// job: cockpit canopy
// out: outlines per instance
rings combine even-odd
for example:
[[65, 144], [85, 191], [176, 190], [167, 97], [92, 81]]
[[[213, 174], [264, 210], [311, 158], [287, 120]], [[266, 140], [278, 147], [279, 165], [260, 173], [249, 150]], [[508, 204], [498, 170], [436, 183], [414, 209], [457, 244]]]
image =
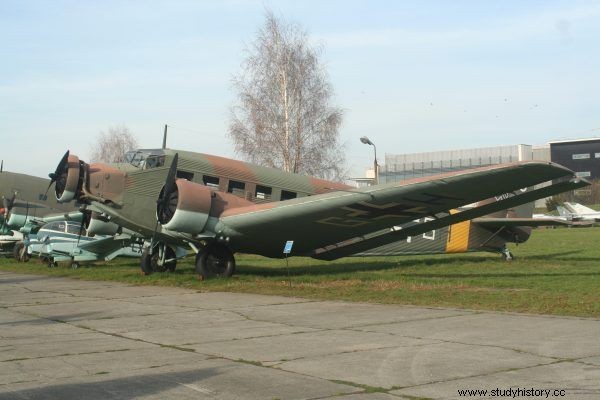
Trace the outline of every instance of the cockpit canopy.
[[137, 168], [142, 169], [149, 169], [164, 166], [165, 162], [165, 155], [163, 149], [139, 149], [128, 151], [125, 155], [125, 162], [130, 164]]

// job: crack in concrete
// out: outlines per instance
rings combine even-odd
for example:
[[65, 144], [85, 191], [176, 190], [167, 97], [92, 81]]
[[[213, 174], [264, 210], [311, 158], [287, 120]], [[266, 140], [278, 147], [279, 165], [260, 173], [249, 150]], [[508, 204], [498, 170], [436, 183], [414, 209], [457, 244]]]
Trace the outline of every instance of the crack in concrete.
[[135, 350], [137, 349], [109, 349], [110, 350], [84, 352], [70, 353], [59, 354], [45, 356], [27, 357], [10, 359], [4, 360], [0, 360], [0, 363], [8, 363], [12, 362], [25, 361], [39, 359], [45, 359], [61, 357], [72, 356], [109, 353], [129, 351]]
[[488, 377], [497, 374], [508, 372], [516, 371], [520, 371], [528, 369], [533, 368], [558, 364], [565, 362], [566, 361], [560, 360], [547, 363], [542, 363], [534, 365], [523, 367], [517, 367], [502, 369], [495, 371], [493, 371], [486, 373], [466, 376], [446, 379], [435, 381], [414, 385], [405, 386], [399, 389], [414, 388], [424, 386], [450, 382], [466, 379], [476, 378], [481, 377]]

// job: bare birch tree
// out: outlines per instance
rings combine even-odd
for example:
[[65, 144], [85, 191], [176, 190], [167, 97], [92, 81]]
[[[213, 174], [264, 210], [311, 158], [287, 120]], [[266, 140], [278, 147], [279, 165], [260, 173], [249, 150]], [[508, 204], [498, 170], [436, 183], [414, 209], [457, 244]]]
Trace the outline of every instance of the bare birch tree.
[[229, 134], [234, 143], [236, 152], [248, 160], [258, 164], [282, 169], [289, 172], [306, 174], [328, 179], [342, 180], [345, 170], [343, 149], [339, 142], [339, 128], [342, 121], [342, 109], [329, 105], [333, 91], [321, 62], [322, 47], [310, 47], [308, 35], [300, 26], [283, 21], [267, 10], [265, 24], [259, 31], [256, 39], [246, 49], [248, 54], [242, 65], [242, 72], [232, 78], [237, 93], [237, 103], [232, 107]]
[[138, 143], [137, 139], [125, 125], [117, 125], [119, 126], [109, 127], [107, 132], [100, 132], [97, 138], [96, 143], [92, 145], [90, 160], [93, 162], [118, 163], [124, 161], [124, 156], [127, 151], [135, 149], [138, 147]]

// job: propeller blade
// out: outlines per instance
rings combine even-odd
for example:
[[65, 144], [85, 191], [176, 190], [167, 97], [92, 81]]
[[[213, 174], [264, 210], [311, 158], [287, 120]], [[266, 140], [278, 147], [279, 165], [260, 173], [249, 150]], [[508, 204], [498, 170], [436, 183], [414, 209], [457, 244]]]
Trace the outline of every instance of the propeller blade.
[[82, 212], [83, 216], [82, 215], [82, 220], [80, 223], [80, 228], [78, 233], [78, 237], [76, 247], [78, 247], [80, 240], [81, 237], [83, 232], [85, 219], [86, 219], [86, 215], [85, 212], [87, 208], [85, 204], [84, 206], [80, 208], [80, 212]]
[[170, 195], [176, 187], [176, 178], [178, 159], [178, 153], [176, 153], [172, 161], [167, 177], [164, 187], [164, 191], [162, 201], [164, 206], [166, 206]]
[[[169, 200], [172, 194], [176, 188], [176, 179], [178, 159], [178, 153], [175, 153], [168, 172], [165, 184], [157, 201], [157, 216], [160, 216], [163, 211], [169, 206]], [[150, 251], [152, 251], [154, 245], [159, 222], [159, 218], [157, 218], [153, 234], [151, 240], [151, 246]]]
[[44, 197], [46, 197], [49, 190], [52, 185], [52, 184], [56, 182], [67, 165], [68, 163], [68, 159], [70, 152], [68, 149], [67, 151], [61, 159], [54, 172], [49, 174], [50, 182], [45, 192]]

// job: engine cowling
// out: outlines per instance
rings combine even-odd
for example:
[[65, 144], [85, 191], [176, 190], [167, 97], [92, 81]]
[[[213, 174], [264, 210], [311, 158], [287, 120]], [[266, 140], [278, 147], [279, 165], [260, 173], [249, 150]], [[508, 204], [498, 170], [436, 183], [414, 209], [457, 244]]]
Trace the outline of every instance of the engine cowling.
[[56, 200], [61, 203], [70, 201], [74, 199], [79, 189], [80, 175], [80, 164], [79, 159], [76, 155], [69, 154], [66, 162], [62, 168], [62, 170], [56, 180], [55, 189]]
[[92, 212], [91, 216], [88, 221], [86, 217], [84, 224], [88, 234], [101, 235], [114, 235], [120, 232], [120, 226], [110, 221], [103, 217], [97, 212]]
[[[157, 208], [157, 218], [164, 228], [175, 231], [194, 234], [201, 233], [204, 229], [208, 220], [211, 208], [212, 198], [212, 192], [208, 187], [188, 181], [184, 179], [179, 179], [175, 181], [176, 187], [170, 194], [168, 201], [163, 209], [160, 203]], [[163, 198], [165, 187], [161, 191], [160, 198]]]

